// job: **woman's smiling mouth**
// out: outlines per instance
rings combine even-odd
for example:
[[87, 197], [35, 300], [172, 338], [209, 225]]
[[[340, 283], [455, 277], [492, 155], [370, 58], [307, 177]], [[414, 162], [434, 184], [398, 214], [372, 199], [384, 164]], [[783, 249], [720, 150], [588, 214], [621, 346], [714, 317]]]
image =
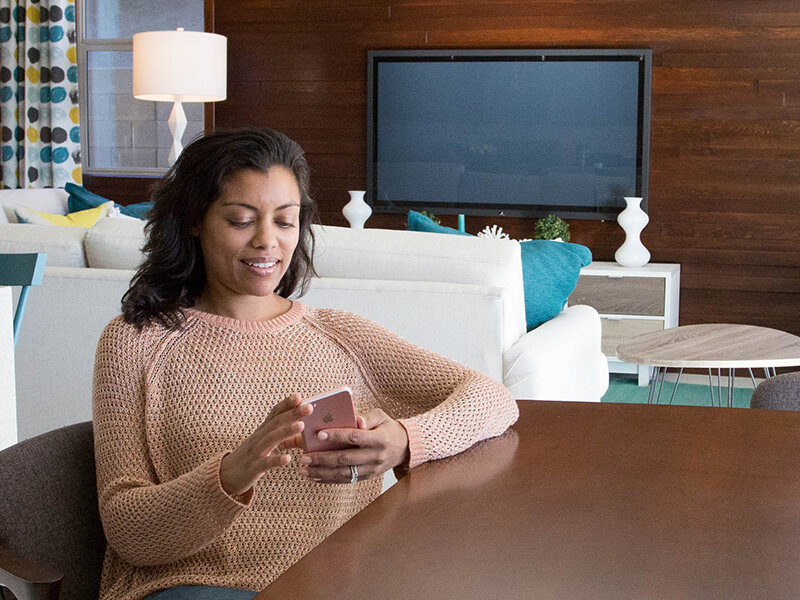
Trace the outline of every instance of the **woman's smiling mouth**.
[[255, 272], [258, 274], [271, 274], [280, 261], [274, 258], [264, 258], [262, 259], [243, 259], [241, 262], [250, 268], [250, 270]]

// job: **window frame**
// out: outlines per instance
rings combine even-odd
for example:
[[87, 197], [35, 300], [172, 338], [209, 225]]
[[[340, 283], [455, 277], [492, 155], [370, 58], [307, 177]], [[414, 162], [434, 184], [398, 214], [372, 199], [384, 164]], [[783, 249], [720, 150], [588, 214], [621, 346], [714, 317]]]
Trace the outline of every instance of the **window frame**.
[[[81, 165], [83, 175], [95, 176], [148, 177], [161, 177], [168, 171], [168, 167], [95, 167], [90, 165], [90, 147], [89, 142], [91, 135], [92, 124], [89, 118], [88, 61], [90, 52], [100, 51], [123, 52], [128, 51], [132, 52], [133, 44], [132, 38], [85, 38], [86, 25], [85, 0], [75, 0], [76, 12], [78, 84], [79, 102], [79, 115], [81, 131]], [[204, 130], [208, 131], [208, 108], [207, 103], [204, 109]], [[204, 2], [204, 23], [206, 23], [207, 7], [208, 2]]]

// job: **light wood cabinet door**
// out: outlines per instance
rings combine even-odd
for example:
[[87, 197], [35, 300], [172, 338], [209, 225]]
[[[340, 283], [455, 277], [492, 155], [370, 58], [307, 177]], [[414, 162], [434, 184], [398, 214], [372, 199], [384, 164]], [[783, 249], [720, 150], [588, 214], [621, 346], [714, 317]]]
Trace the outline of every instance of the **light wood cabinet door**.
[[665, 279], [650, 277], [619, 277], [597, 276], [581, 276], [569, 300], [571, 304], [582, 304], [592, 306], [601, 314], [635, 315], [661, 317], [665, 316]]
[[618, 345], [642, 334], [664, 329], [664, 322], [660, 320], [632, 319], [613, 319], [601, 318], [602, 333], [601, 344], [602, 352], [609, 357], [616, 357], [616, 349]]

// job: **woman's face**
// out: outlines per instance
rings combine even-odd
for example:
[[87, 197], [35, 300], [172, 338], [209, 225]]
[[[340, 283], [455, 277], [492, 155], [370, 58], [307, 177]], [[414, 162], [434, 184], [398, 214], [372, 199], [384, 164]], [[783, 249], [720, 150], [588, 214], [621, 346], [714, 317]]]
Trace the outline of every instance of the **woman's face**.
[[226, 179], [220, 196], [211, 204], [199, 229], [198, 234], [206, 269], [207, 284], [202, 296], [218, 308], [234, 306], [243, 302], [256, 301], [272, 295], [288, 268], [299, 239], [300, 223], [300, 190], [292, 171], [280, 166], [273, 166], [266, 172], [249, 169], [238, 171]]

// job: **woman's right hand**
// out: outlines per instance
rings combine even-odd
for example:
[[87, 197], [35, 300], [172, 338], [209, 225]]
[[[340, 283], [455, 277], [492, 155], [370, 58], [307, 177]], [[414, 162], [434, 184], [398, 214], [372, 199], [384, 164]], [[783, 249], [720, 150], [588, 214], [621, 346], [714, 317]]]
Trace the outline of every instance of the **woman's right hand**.
[[304, 424], [301, 419], [312, 413], [313, 407], [309, 404], [300, 404], [301, 396], [295, 393], [289, 396], [274, 407], [262, 424], [238, 447], [223, 458], [220, 467], [220, 480], [225, 493], [236, 496], [244, 494], [269, 470], [281, 466], [287, 466], [291, 461], [291, 455], [283, 452], [288, 449], [303, 446], [301, 434]]

